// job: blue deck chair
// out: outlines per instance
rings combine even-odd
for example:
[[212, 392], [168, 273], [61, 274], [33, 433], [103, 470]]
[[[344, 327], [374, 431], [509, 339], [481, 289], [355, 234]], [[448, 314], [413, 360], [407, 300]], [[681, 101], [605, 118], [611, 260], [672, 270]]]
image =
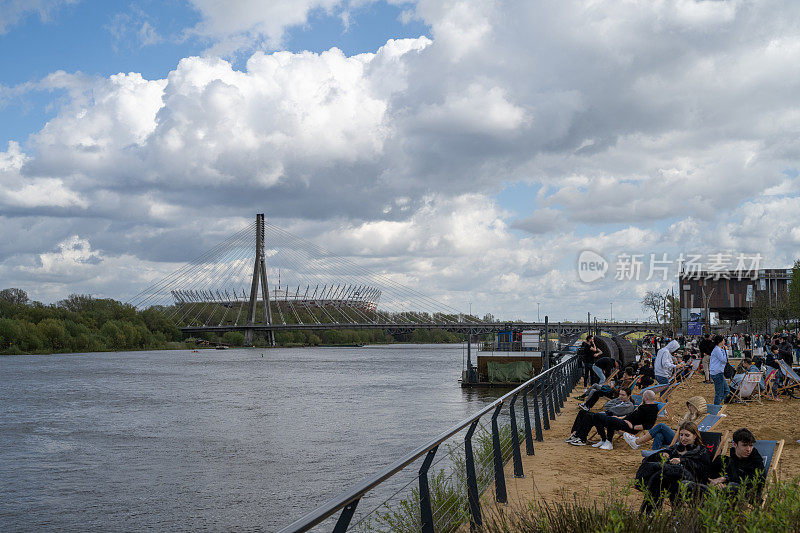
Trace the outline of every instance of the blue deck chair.
[[725, 405], [711, 404], [707, 404], [707, 414], [712, 415], [721, 415], [725, 408]]
[[704, 418], [698, 425], [698, 429], [701, 431], [710, 431], [722, 420], [723, 416], [719, 415], [715, 415], [707, 414]]
[[[776, 441], [772, 440], [757, 440], [754, 447], [762, 456], [764, 460], [764, 464], [766, 475], [765, 485], [769, 483], [771, 478], [775, 482], [779, 481], [779, 461], [781, 456], [785, 441], [783, 440]], [[762, 508], [766, 501], [766, 491], [764, 491], [762, 498]]]

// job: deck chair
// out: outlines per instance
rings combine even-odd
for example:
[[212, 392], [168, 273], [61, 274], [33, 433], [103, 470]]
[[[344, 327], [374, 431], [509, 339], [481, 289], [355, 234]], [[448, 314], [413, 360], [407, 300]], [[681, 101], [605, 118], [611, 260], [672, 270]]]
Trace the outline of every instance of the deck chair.
[[658, 417], [666, 417], [667, 415], [667, 402], [657, 402], [659, 409], [658, 413]]
[[615, 369], [605, 380], [601, 385], [608, 385], [612, 379], [614, 379], [617, 374], [619, 373], [619, 369]]
[[701, 432], [704, 431], [710, 431], [722, 420], [723, 416], [719, 415], [713, 415], [707, 414], [699, 424], [698, 422], [698, 428]]
[[716, 404], [707, 404], [707, 414], [712, 415], [722, 415], [722, 414], [725, 409], [725, 404], [720, 405]]
[[657, 396], [659, 396], [670, 387], [670, 383], [665, 384], [655, 384], [645, 388], [641, 390], [641, 394], [648, 390], [652, 390]]
[[785, 377], [785, 380], [783, 384], [777, 388], [777, 393], [785, 392], [794, 393], [796, 389], [800, 388], [800, 376], [782, 360], [778, 359], [776, 361]]
[[674, 378], [668, 385], [668, 387], [660, 393], [659, 398], [665, 401], [668, 401], [672, 394], [683, 381]]
[[761, 380], [764, 375], [760, 372], [747, 372], [744, 375], [738, 386], [733, 393], [733, 399], [739, 403], [745, 403], [749, 401], [758, 401], [758, 403], [762, 403], [761, 399], [760, 386]]
[[[777, 375], [778, 371], [772, 368], [765, 376], [765, 391], [764, 395], [771, 399], [775, 399], [779, 393], [778, 389], [779, 385], [776, 380]], [[771, 368], [766, 366], [765, 366], [765, 368]]]
[[641, 395], [637, 394], [633, 394], [632, 393], [631, 398], [635, 406], [637, 407], [641, 404], [643, 400]]
[[[755, 449], [757, 449], [764, 459], [764, 465], [766, 473], [765, 488], [771, 481], [777, 483], [780, 477], [779, 470], [779, 462], [785, 442], [784, 440], [777, 441], [771, 440], [757, 440], [755, 444]], [[766, 490], [764, 490], [761, 504], [762, 508], [766, 502]]]

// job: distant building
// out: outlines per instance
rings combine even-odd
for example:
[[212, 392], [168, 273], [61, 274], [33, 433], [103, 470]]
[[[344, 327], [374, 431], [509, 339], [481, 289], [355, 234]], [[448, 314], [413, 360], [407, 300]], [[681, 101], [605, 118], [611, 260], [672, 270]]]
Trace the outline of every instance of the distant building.
[[793, 269], [761, 269], [749, 271], [700, 271], [688, 272], [682, 271], [679, 275], [679, 294], [682, 322], [685, 330], [691, 321], [704, 320], [706, 299], [709, 313], [718, 313], [719, 320], [738, 321], [748, 318], [750, 309], [755, 300], [762, 295], [773, 301], [787, 296]]

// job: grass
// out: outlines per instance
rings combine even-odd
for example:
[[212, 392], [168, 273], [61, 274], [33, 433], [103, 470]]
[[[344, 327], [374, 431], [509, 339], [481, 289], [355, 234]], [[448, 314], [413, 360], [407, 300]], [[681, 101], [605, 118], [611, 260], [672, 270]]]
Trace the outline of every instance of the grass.
[[589, 502], [577, 499], [559, 502], [534, 502], [526, 509], [509, 511], [502, 508], [494, 514], [484, 518], [484, 525], [481, 531], [485, 533], [506, 533], [561, 532], [565, 533], [592, 532], [612, 533], [621, 532], [642, 532], [657, 533], [676, 532], [699, 533], [736, 531], [747, 532], [780, 531], [800, 531], [800, 487], [796, 480], [771, 485], [765, 492], [766, 500], [765, 506], [753, 505], [743, 491], [731, 496], [713, 489], [701, 502], [690, 501], [674, 506], [668, 505], [651, 515], [643, 515], [639, 512], [638, 499], [630, 499], [630, 486], [625, 489]]
[[[469, 522], [465, 460], [463, 444], [452, 444], [445, 446], [450, 460], [445, 462], [447, 469], [431, 469], [429, 476], [429, 488], [434, 521], [434, 528], [437, 533], [449, 533], [457, 531], [462, 525]], [[387, 531], [402, 533], [418, 533], [421, 529], [420, 495], [416, 484], [406, 496], [395, 502], [387, 501], [354, 528], [361, 533], [367, 533]], [[473, 438], [473, 449], [478, 489], [481, 494], [494, 481], [492, 436], [489, 431], [478, 431]], [[511, 458], [512, 452], [511, 440], [512, 436], [510, 424], [502, 424], [498, 427], [504, 465]], [[524, 436], [523, 431], [519, 431], [520, 443]]]

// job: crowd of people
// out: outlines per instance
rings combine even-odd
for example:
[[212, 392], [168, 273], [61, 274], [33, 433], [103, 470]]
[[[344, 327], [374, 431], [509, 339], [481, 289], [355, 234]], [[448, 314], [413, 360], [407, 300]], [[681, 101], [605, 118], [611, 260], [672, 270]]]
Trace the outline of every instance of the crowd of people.
[[[636, 474], [637, 487], [647, 494], [641, 511], [650, 512], [660, 506], [664, 497], [676, 498], [682, 485], [694, 497], [701, 497], [714, 487], [728, 491], [745, 490], [754, 498], [760, 494], [766, 475], [763, 459], [754, 447], [756, 440], [752, 432], [745, 427], [734, 432], [729, 453], [714, 455], [708, 443], [704, 443], [698, 426], [710, 409], [705, 397], [695, 396], [686, 401], [686, 412], [675, 429], [664, 423], [658, 423], [659, 397], [650, 386], [654, 384], [672, 387], [696, 371], [704, 374], [704, 382], [714, 384], [714, 404], [716, 408], [732, 400], [732, 389], [737, 391], [747, 373], [761, 373], [760, 392], [766, 392], [766, 374], [777, 383], [786, 378], [777, 361], [784, 361], [791, 368], [800, 345], [800, 338], [783, 333], [769, 337], [761, 335], [706, 335], [696, 338], [654, 338], [651, 345], [655, 348], [655, 357], [646, 349], [642, 350], [638, 362], [624, 366], [598, 348], [592, 335], [588, 335], [579, 350], [584, 372], [584, 393], [576, 397], [583, 400], [566, 442], [575, 446], [587, 446], [591, 430], [595, 430], [599, 439], [592, 447], [610, 451], [615, 433], [620, 431], [626, 443], [635, 450], [650, 443], [652, 450], [641, 451], [644, 458]], [[732, 368], [729, 357], [734, 349], [744, 354], [737, 368]], [[599, 411], [592, 410], [601, 397], [609, 399]], [[634, 396], [634, 389], [638, 385], [640, 396]]]

